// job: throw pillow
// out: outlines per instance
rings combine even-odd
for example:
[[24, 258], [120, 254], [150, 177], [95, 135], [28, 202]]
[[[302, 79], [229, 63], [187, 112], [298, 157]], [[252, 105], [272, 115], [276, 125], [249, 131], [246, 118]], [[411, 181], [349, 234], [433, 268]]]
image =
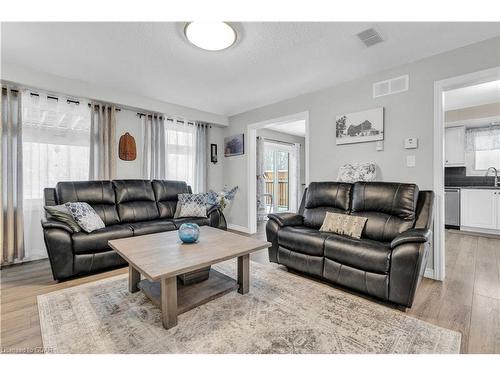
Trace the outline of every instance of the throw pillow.
[[319, 231], [327, 232], [331, 232], [356, 238], [361, 238], [362, 232], [368, 218], [356, 216], [326, 212], [325, 218], [321, 227]]
[[[206, 212], [208, 207], [208, 197], [206, 193], [190, 194], [185, 193], [183, 194], [178, 194], [178, 201], [177, 205], [178, 209], [178, 218], [187, 217], [205, 217], [207, 216]], [[177, 208], [176, 213], [177, 215]]]
[[376, 165], [373, 163], [350, 163], [340, 167], [337, 179], [338, 182], [345, 182], [352, 183], [360, 181], [371, 181], [375, 180], [376, 176]]
[[82, 231], [77, 222], [74, 219], [67, 207], [63, 204], [64, 205], [48, 206], [44, 206], [44, 208], [49, 217], [62, 222], [70, 226], [74, 233]]
[[88, 233], [105, 227], [104, 223], [97, 213], [95, 211], [88, 203], [82, 202], [69, 202], [64, 204], [65, 205], [74, 219], [83, 230]]

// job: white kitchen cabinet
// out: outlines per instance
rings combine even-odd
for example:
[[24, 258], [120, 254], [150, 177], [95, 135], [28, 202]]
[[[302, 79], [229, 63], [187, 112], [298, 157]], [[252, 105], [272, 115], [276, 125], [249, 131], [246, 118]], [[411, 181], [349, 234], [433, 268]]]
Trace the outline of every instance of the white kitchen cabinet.
[[467, 227], [480, 229], [493, 230], [500, 229], [500, 190], [478, 189], [461, 189], [461, 227]]
[[465, 126], [458, 126], [456, 127], [449, 127], [445, 128], [445, 166], [465, 166]]

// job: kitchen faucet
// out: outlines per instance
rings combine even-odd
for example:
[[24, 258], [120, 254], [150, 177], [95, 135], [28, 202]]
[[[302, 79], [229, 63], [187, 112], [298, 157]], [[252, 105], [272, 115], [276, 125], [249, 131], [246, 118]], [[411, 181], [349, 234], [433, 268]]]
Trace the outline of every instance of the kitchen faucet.
[[490, 170], [494, 170], [495, 175], [494, 182], [494, 186], [497, 187], [499, 186], [498, 177], [498, 170], [494, 167], [489, 167], [486, 173], [486, 176], [488, 176]]

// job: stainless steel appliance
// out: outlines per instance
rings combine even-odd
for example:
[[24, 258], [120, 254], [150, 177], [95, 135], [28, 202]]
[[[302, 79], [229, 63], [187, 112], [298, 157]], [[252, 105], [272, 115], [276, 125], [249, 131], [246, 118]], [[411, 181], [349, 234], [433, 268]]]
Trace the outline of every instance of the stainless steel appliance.
[[451, 228], [460, 229], [460, 188], [445, 188], [445, 228]]

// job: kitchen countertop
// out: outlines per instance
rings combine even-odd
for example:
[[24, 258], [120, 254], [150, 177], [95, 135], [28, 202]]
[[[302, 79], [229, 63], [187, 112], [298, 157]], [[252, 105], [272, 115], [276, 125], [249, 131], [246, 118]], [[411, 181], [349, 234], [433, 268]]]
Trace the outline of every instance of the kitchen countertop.
[[480, 185], [482, 186], [445, 186], [445, 189], [483, 189], [496, 190], [500, 190], [500, 186], [494, 187], [496, 186], [489, 186], [491, 185], [486, 186]]

